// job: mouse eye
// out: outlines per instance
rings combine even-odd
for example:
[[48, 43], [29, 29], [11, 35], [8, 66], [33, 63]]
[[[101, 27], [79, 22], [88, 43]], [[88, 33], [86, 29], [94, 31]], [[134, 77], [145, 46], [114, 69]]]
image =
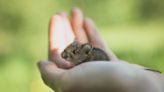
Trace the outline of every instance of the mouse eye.
[[78, 52], [78, 50], [73, 50], [72, 52], [73, 54], [77, 54]]

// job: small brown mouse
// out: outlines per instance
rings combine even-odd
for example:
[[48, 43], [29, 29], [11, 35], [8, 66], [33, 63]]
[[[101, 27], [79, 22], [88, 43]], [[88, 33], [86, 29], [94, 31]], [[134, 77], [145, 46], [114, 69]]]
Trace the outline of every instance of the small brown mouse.
[[93, 61], [99, 61], [99, 60], [103, 61], [101, 60], [105, 61], [109, 61], [110, 59], [108, 56], [102, 49], [94, 47], [90, 44], [88, 43], [83, 44], [76, 41], [72, 42], [69, 46], [67, 46], [61, 54], [62, 58], [64, 58], [66, 60], [71, 62], [75, 64], [75, 65], [80, 64], [84, 62]]

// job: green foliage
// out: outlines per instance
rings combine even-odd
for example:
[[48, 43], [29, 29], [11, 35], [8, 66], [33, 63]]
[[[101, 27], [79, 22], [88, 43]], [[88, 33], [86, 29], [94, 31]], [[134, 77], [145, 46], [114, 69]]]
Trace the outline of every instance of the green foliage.
[[95, 21], [97, 25], [100, 30], [101, 35], [111, 49], [116, 53], [118, 57], [131, 63], [135, 63], [156, 69], [164, 72], [164, 67], [163, 69], [164, 61], [164, 30], [163, 24], [164, 16], [164, 0], [100, 0], [68, 0], [70, 1], [62, 0], [26, 0], [28, 1], [20, 0], [0, 0], [0, 74], [1, 72], [0, 81], [0, 92], [51, 92], [51, 90], [43, 84], [36, 66], [36, 61], [43, 59], [47, 59], [47, 33], [48, 23], [51, 16], [56, 13], [63, 10], [67, 12], [73, 7], [79, 7], [83, 10], [85, 15], [91, 18]]

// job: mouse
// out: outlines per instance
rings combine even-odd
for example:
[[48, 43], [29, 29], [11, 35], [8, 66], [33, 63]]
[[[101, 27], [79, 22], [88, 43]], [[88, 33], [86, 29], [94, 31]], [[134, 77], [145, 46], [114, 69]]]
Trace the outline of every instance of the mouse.
[[86, 62], [95, 61], [110, 61], [110, 59], [106, 53], [102, 49], [95, 47], [92, 45], [88, 43], [82, 43], [75, 41], [74, 41], [64, 49], [61, 54], [61, 57], [70, 62], [71, 62], [76, 65]]

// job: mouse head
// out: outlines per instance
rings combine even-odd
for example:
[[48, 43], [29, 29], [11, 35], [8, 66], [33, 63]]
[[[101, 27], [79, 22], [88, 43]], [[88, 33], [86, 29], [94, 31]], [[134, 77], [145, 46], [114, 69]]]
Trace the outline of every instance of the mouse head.
[[77, 64], [87, 59], [93, 47], [91, 47], [93, 46], [87, 43], [83, 44], [79, 43], [76, 41], [75, 41], [69, 45], [62, 53], [61, 55], [62, 57], [63, 58], [69, 61], [75, 63], [73, 64]]
[[63, 58], [67, 60], [71, 60], [69, 59], [73, 56], [70, 56], [77, 53], [77, 49], [80, 47], [80, 43], [79, 43], [76, 41], [73, 42], [65, 48], [61, 55], [62, 57]]

